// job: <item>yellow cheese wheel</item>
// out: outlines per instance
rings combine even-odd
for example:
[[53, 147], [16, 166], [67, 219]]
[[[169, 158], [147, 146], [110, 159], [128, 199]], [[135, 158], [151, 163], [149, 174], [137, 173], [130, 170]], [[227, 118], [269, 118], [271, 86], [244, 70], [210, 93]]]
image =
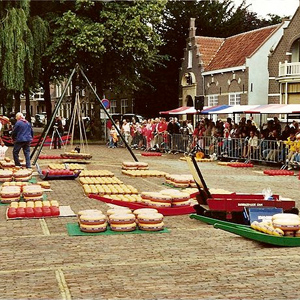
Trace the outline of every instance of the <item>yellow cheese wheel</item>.
[[96, 225], [103, 224], [107, 222], [107, 219], [105, 215], [103, 214], [96, 213], [94, 214], [84, 214], [79, 217], [79, 220], [80, 224], [91, 225]]
[[134, 221], [133, 223], [125, 224], [115, 224], [117, 223], [110, 224], [110, 226], [111, 230], [116, 231], [125, 232], [134, 231], [136, 228], [136, 224]]
[[112, 224], [129, 224], [134, 223], [136, 219], [134, 214], [119, 213], [117, 214], [113, 214], [109, 216], [109, 223]]
[[138, 224], [139, 228], [139, 229], [147, 231], [159, 231], [164, 229], [164, 223], [162, 222], [160, 223], [152, 224], [140, 223]]
[[160, 213], [142, 213], [138, 215], [137, 216], [138, 223], [151, 224], [155, 224], [163, 222], [163, 220], [164, 216]]
[[103, 224], [92, 225], [80, 224], [80, 229], [81, 231], [91, 233], [102, 232], [106, 231], [107, 227], [107, 223], [103, 223]]

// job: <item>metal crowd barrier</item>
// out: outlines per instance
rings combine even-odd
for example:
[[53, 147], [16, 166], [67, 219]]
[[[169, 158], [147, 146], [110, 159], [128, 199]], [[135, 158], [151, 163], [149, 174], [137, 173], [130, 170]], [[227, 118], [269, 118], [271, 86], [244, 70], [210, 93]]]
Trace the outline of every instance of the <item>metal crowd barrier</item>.
[[170, 137], [170, 141], [168, 144], [168, 148], [172, 152], [176, 153], [177, 152], [189, 154], [193, 152], [202, 151], [207, 156], [214, 155], [218, 158], [226, 158], [232, 160], [259, 161], [264, 161], [272, 163], [281, 163], [285, 165], [288, 151], [283, 141], [279, 141], [263, 139], [259, 139], [252, 141], [247, 138], [230, 138], [226, 139], [221, 137], [205, 136], [195, 139], [192, 136], [180, 134], [174, 134]]
[[[207, 136], [200, 137], [196, 139], [192, 135], [184, 134], [171, 134], [167, 133], [157, 134], [153, 139], [152, 148], [147, 151], [156, 151], [168, 153], [177, 153], [194, 154], [199, 151], [202, 151], [206, 157], [214, 156], [216, 158], [220, 159], [225, 158], [229, 160], [243, 160], [247, 162], [251, 161], [275, 163], [281, 163], [284, 168], [293, 164], [298, 166], [300, 162], [300, 153], [296, 153], [293, 157], [292, 161], [288, 160], [288, 149], [283, 141], [278, 141], [263, 139], [256, 139], [252, 140], [248, 138], [230, 138], [226, 139], [221, 137]], [[146, 148], [146, 139], [141, 135], [132, 139], [131, 146], [141, 145]]]

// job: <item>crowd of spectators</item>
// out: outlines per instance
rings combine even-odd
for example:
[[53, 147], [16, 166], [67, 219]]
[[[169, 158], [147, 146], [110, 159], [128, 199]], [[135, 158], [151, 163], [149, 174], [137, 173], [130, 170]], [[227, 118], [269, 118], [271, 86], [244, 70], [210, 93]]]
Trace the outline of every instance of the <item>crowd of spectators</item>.
[[[161, 149], [164, 144], [169, 143], [171, 136], [176, 135], [189, 136], [193, 146], [203, 150], [209, 146], [208, 143], [213, 145], [217, 144], [219, 152], [223, 157], [232, 156], [232, 153], [238, 151], [235, 156], [242, 158], [249, 159], [255, 157], [261, 160], [273, 161], [278, 160], [289, 165], [290, 168], [293, 163], [300, 162], [300, 130], [298, 122], [294, 121], [289, 124], [282, 125], [276, 116], [260, 127], [255, 123], [252, 117], [247, 118], [243, 117], [237, 124], [230, 117], [225, 121], [219, 120], [215, 122], [207, 118], [202, 118], [197, 121], [194, 128], [191, 120], [185, 120], [181, 122], [175, 117], [168, 118], [161, 117], [145, 120], [140, 123], [133, 118], [132, 120], [123, 120], [121, 125], [119, 120], [115, 121], [118, 130], [108, 123], [109, 147], [114, 148], [122, 145], [122, 139], [120, 139], [119, 132], [122, 134], [126, 142], [134, 149], [140, 149], [148, 151]], [[212, 147], [212, 152], [217, 150]]]

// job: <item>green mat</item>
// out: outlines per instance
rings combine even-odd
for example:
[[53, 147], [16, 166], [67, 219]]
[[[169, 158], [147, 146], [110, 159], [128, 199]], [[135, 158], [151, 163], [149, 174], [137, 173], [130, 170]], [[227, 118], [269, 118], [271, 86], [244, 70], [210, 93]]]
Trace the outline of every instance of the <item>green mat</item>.
[[81, 231], [79, 226], [78, 223], [67, 223], [66, 225], [69, 236], [87, 236], [102, 235], [106, 235], [125, 234], [136, 234], [155, 233], [169, 233], [170, 231], [166, 228], [160, 231], [145, 231], [137, 229], [133, 231], [127, 232], [120, 232], [112, 231], [108, 226], [106, 231], [102, 232], [94, 233], [89, 233], [83, 232]]

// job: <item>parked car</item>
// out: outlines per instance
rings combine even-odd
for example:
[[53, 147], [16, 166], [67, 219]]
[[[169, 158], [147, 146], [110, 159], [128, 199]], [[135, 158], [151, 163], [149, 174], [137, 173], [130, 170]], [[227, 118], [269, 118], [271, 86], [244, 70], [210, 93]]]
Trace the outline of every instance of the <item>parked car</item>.
[[42, 127], [46, 125], [47, 121], [47, 117], [46, 112], [41, 112], [43, 113], [39, 113], [35, 115], [35, 119], [33, 125], [33, 126], [38, 127]]
[[131, 113], [127, 113], [123, 115], [121, 120], [122, 120], [126, 119], [127, 121], [132, 122], [133, 117], [136, 121], [136, 122], [141, 123], [144, 119], [145, 118], [140, 115], [135, 114]]

